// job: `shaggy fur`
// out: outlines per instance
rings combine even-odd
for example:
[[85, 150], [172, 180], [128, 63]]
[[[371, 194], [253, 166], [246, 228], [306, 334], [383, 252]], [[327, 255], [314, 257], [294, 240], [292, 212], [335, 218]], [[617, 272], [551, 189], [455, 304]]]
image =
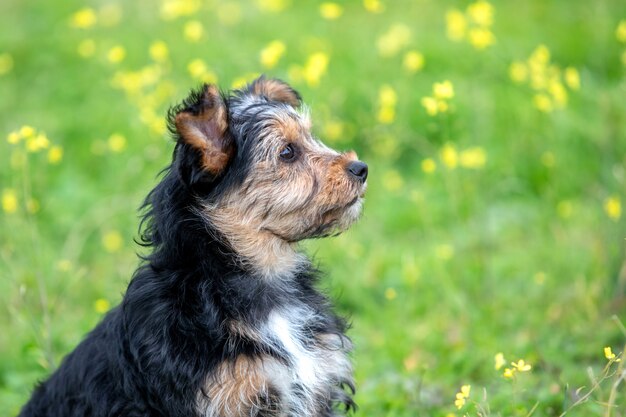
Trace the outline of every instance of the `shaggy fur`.
[[311, 137], [307, 113], [300, 108], [300, 96], [281, 81], [260, 78], [248, 87], [225, 96], [213, 86], [204, 86], [169, 112], [170, 128], [176, 140], [172, 164], [145, 200], [141, 242], [152, 250], [134, 275], [120, 305], [110, 311], [101, 322], [64, 360], [59, 369], [38, 386], [21, 412], [21, 417], [107, 417], [190, 417], [194, 416], [221, 417], [331, 417], [355, 408], [352, 398], [354, 387], [348, 355], [351, 348], [344, 321], [334, 314], [328, 300], [315, 287], [319, 274], [297, 247], [296, 241], [342, 232], [359, 216], [368, 166], [356, 160], [355, 153], [338, 154]]

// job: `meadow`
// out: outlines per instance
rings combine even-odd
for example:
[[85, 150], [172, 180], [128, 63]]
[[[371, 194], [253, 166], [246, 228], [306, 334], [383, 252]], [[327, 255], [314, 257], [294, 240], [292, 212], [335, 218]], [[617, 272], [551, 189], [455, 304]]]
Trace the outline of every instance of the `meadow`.
[[262, 73], [289, 81], [310, 105], [316, 135], [336, 149], [354, 149], [370, 168], [364, 215], [353, 229], [336, 238], [308, 242], [303, 245], [327, 273], [323, 284], [352, 323], [359, 415], [399, 417], [432, 416], [626, 416], [626, 370], [622, 360], [626, 339], [626, 78], [626, 1], [540, 0], [512, 1], [356, 0], [329, 2], [285, 0], [118, 0], [64, 1], [2, 0], [0, 12], [0, 416], [16, 415], [37, 380], [44, 378], [122, 296], [142, 250], [137, 244], [138, 208], [174, 149], [163, 122], [167, 109], [204, 81], [226, 89], [239, 87]]

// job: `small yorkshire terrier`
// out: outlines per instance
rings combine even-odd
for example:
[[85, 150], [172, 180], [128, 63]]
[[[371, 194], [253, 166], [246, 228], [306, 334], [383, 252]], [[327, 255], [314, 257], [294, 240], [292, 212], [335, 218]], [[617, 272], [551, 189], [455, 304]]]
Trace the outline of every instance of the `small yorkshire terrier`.
[[345, 336], [346, 322], [335, 314], [327, 298], [315, 288], [319, 273], [298, 247], [299, 241], [339, 234], [359, 218], [369, 169], [353, 152], [339, 153], [325, 146], [311, 134], [309, 116], [298, 93], [282, 81], [261, 77], [243, 89], [222, 95], [214, 85], [205, 85], [168, 112], [169, 127], [176, 141], [172, 163], [144, 202], [141, 241], [152, 250], [134, 275], [120, 305], [112, 309], [48, 379], [39, 385], [19, 415], [25, 417], [333, 417], [354, 410], [354, 385], [350, 360], [351, 341]]

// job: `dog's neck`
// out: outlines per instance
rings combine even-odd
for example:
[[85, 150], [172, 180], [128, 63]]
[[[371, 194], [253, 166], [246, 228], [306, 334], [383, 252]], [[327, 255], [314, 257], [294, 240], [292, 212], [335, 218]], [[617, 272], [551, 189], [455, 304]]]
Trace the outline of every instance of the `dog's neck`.
[[236, 221], [234, 220], [242, 218], [226, 209], [204, 211], [213, 228], [226, 238], [237, 259], [242, 266], [265, 279], [289, 279], [308, 265], [308, 258], [298, 250], [297, 243], [287, 241], [255, 224]]

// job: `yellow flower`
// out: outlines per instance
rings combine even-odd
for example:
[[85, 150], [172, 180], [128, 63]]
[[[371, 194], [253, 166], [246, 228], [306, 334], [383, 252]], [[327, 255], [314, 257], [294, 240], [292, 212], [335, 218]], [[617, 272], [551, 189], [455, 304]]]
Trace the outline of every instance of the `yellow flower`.
[[469, 385], [463, 385], [460, 390], [456, 395], [455, 400], [455, 405], [458, 409], [462, 408], [465, 404], [466, 403], [466, 399], [469, 398], [470, 394], [471, 386]]
[[15, 131], [11, 132], [10, 132], [7, 137], [7, 142], [10, 144], [14, 145], [18, 143], [22, 138], [22, 137], [19, 132]]
[[121, 248], [123, 243], [123, 239], [120, 233], [116, 230], [112, 230], [104, 234], [102, 238], [102, 244], [104, 248], [107, 252], [112, 253], [119, 251]]
[[456, 394], [456, 400], [455, 398], [454, 405], [458, 408], [456, 409], [461, 409], [465, 404], [466, 403], [466, 399], [459, 393]]
[[380, 13], [384, 10], [384, 6], [380, 0], [363, 0], [363, 5], [365, 9], [369, 12], [374, 13]]
[[14, 63], [12, 56], [8, 53], [4, 53], [0, 54], [0, 76], [8, 73], [12, 70]]
[[550, 51], [545, 45], [541, 44], [535, 48], [531, 55], [529, 59], [529, 65], [537, 67], [546, 66], [550, 60]]
[[421, 168], [423, 172], [429, 174], [433, 173], [436, 169], [436, 163], [433, 159], [429, 158], [427, 158], [421, 161]]
[[454, 91], [452, 83], [448, 79], [440, 83], [434, 83], [433, 88], [433, 93], [435, 98], [442, 100], [450, 99], [454, 97]]
[[329, 20], [334, 20], [340, 17], [343, 13], [343, 7], [336, 3], [330, 2], [324, 2], [319, 6], [320, 13], [323, 18]]
[[204, 28], [201, 22], [195, 20], [187, 22], [184, 26], [183, 30], [184, 36], [187, 41], [193, 42], [197, 42], [201, 39], [204, 32]]
[[554, 101], [555, 107], [559, 108], [563, 108], [567, 103], [568, 96], [567, 92], [565, 88], [561, 82], [557, 81], [553, 81], [548, 85], [548, 90]]
[[392, 25], [388, 31], [378, 38], [377, 42], [377, 46], [380, 56], [389, 57], [395, 55], [403, 48], [409, 44], [411, 37], [411, 30], [406, 24], [397, 23]]
[[253, 80], [257, 78], [261, 74], [255, 73], [248, 73], [244, 75], [236, 78], [235, 78], [231, 84], [231, 88], [234, 89], [240, 89], [244, 87]]
[[445, 144], [440, 151], [440, 158], [443, 163], [447, 168], [451, 169], [455, 169], [458, 164], [458, 154], [456, 149], [453, 145], [449, 144]]
[[344, 124], [338, 121], [330, 121], [325, 123], [323, 127], [323, 134], [325, 139], [332, 141], [336, 141], [342, 139], [344, 132]]
[[438, 101], [435, 98], [427, 96], [421, 99], [421, 103], [422, 105], [425, 109], [428, 115], [433, 116], [437, 115], [439, 111]]
[[464, 14], [460, 11], [456, 9], [451, 9], [446, 12], [446, 30], [448, 38], [453, 41], [459, 41], [463, 39], [465, 35], [467, 28], [467, 21]]
[[77, 48], [77, 52], [80, 56], [84, 58], [88, 58], [94, 55], [96, 50], [96, 44], [94, 40], [92, 39], [84, 39], [79, 43]]
[[153, 42], [152, 42], [149, 48], [149, 54], [152, 59], [156, 62], [162, 63], [168, 60], [169, 50], [167, 45], [164, 41], [158, 40]]
[[187, 69], [190, 74], [193, 78], [201, 78], [203, 74], [207, 72], [208, 68], [203, 60], [199, 59], [194, 59], [187, 65]]
[[2, 206], [4, 213], [11, 214], [16, 212], [18, 208], [18, 200], [16, 191], [13, 189], [4, 189], [2, 193]]
[[424, 57], [422, 53], [413, 50], [407, 52], [404, 56], [403, 62], [403, 66], [405, 70], [411, 73], [415, 73], [419, 71], [423, 68], [424, 64]]
[[507, 363], [502, 352], [496, 354], [494, 360], [496, 361], [495, 362], [494, 366], [495, 370], [499, 370]]
[[84, 29], [91, 27], [95, 25], [97, 21], [97, 17], [95, 11], [90, 8], [82, 8], [73, 14], [70, 19], [70, 26], [75, 28]]
[[317, 52], [309, 56], [303, 70], [303, 76], [308, 85], [312, 87], [319, 85], [321, 78], [326, 72], [329, 61], [329, 56], [325, 53], [321, 52]]
[[201, 0], [166, 0], [162, 2], [160, 12], [161, 17], [165, 20], [172, 20], [184, 16], [188, 16], [196, 13], [200, 9], [201, 5]]
[[269, 69], [275, 67], [278, 62], [284, 54], [286, 50], [286, 46], [283, 41], [278, 40], [274, 40], [261, 50], [260, 55], [260, 62], [263, 67]]
[[621, 360], [620, 358], [616, 358], [616, 356], [614, 352], [613, 354], [611, 347], [605, 347], [604, 350], [604, 355], [606, 359], [611, 361], [612, 360], [615, 362], [620, 362]]
[[530, 86], [535, 90], [541, 91], [547, 89], [548, 79], [545, 70], [543, 67], [530, 66]]
[[54, 164], [58, 164], [61, 160], [63, 156], [63, 150], [60, 146], [56, 145], [50, 148], [48, 152], [48, 159], [49, 163]]
[[37, 152], [41, 150], [49, 148], [50, 142], [47, 137], [44, 133], [40, 133], [35, 136], [28, 138], [26, 142], [26, 150], [33, 153]]
[[572, 90], [580, 90], [580, 77], [579, 73], [577, 69], [572, 67], [566, 67], [564, 74], [564, 79], [567, 86]]
[[486, 153], [484, 149], [480, 147], [474, 147], [461, 151], [459, 157], [459, 163], [462, 167], [472, 169], [478, 169], [483, 168], [486, 162], [487, 157]]
[[209, 69], [203, 60], [199, 59], [195, 59], [188, 64], [187, 69], [190, 74], [193, 78], [201, 81], [207, 83], [217, 83], [217, 78], [216, 74]]
[[36, 130], [32, 127], [28, 125], [25, 125], [20, 128], [19, 133], [20, 136], [27, 139], [32, 138], [35, 136]]
[[511, 80], [517, 83], [522, 83], [526, 81], [528, 77], [528, 70], [526, 65], [522, 62], [517, 61], [512, 63], [509, 67], [509, 76]]
[[280, 12], [284, 10], [289, 6], [290, 2], [289, 0], [256, 0], [257, 7], [263, 11], [276, 13]]
[[470, 4], [467, 8], [467, 14], [471, 20], [480, 26], [491, 26], [493, 23], [494, 7], [488, 2], [483, 0], [479, 0], [474, 3]]
[[388, 124], [392, 122], [395, 118], [395, 108], [397, 101], [397, 95], [395, 91], [391, 86], [387, 85], [382, 85], [379, 91], [378, 104], [379, 105], [378, 120], [379, 122]]
[[390, 301], [394, 300], [397, 296], [397, 293], [395, 289], [393, 288], [387, 288], [385, 291], [385, 298]]
[[626, 20], [621, 20], [618, 25], [615, 33], [616, 37], [619, 42], [626, 43]]
[[515, 368], [511, 369], [512, 368], [505, 368], [503, 374], [503, 375], [505, 378], [510, 379], [514, 378], [515, 374]]
[[110, 302], [107, 300], [102, 298], [98, 298], [94, 303], [94, 309], [97, 313], [102, 314], [107, 312], [110, 308]]
[[124, 60], [124, 59], [126, 55], [126, 51], [124, 47], [120, 45], [116, 45], [109, 50], [107, 54], [107, 58], [110, 63], [115, 63], [113, 64], [119, 63]]
[[397, 94], [391, 86], [387, 85], [383, 85], [379, 90], [379, 105], [382, 107], [394, 107], [397, 102]]
[[492, 32], [488, 29], [484, 28], [471, 28], [468, 35], [470, 44], [476, 49], [481, 50], [487, 48], [495, 43], [495, 37]]
[[377, 116], [377, 120], [381, 123], [385, 124], [389, 124], [393, 122], [395, 119], [395, 108], [393, 107], [381, 107], [378, 112]]
[[535, 107], [539, 110], [543, 112], [548, 113], [552, 112], [554, 107], [552, 101], [548, 95], [544, 94], [536, 94], [533, 99], [533, 103]]
[[123, 135], [116, 133], [110, 136], [107, 141], [108, 146], [111, 151], [117, 153], [122, 152], [126, 147], [126, 139]]
[[510, 363], [513, 367], [515, 369], [519, 372], [526, 372], [531, 370], [531, 365], [526, 363], [523, 359], [519, 359], [517, 363], [515, 362]]
[[608, 217], [614, 221], [618, 221], [621, 217], [621, 202], [618, 196], [614, 195], [609, 197], [605, 199], [604, 204], [604, 209]]

